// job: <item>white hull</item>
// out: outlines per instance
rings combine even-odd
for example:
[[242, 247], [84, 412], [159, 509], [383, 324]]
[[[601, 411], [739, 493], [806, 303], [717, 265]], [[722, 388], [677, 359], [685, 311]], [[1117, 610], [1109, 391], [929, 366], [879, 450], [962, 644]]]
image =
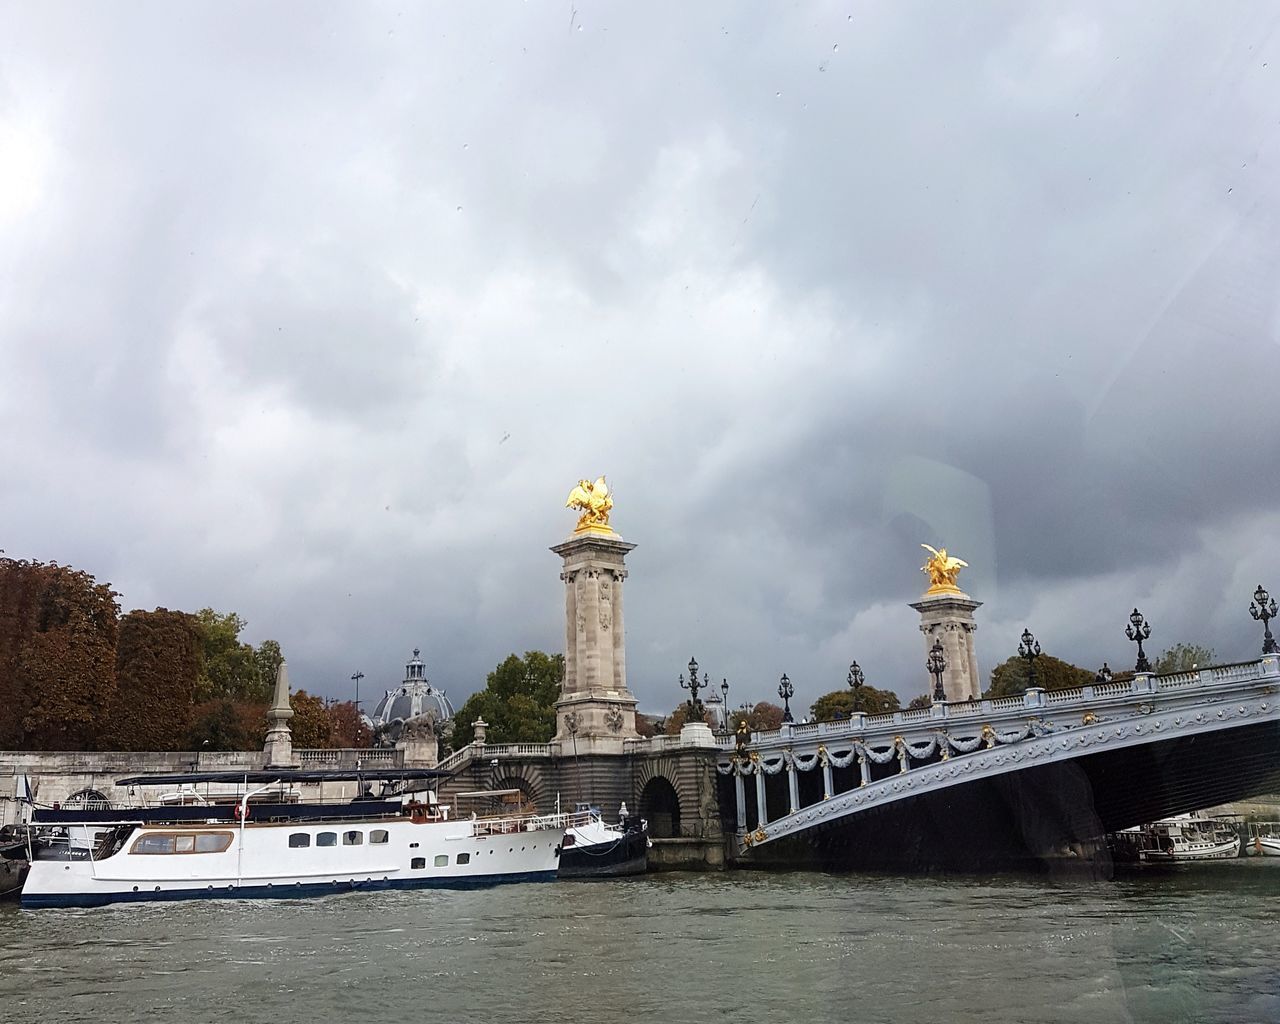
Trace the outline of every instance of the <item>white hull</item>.
[[1157, 850], [1145, 849], [1140, 852], [1141, 859], [1153, 863], [1176, 863], [1235, 858], [1239, 856], [1241, 851], [1241, 842], [1238, 836], [1231, 840], [1218, 842], [1192, 842], [1176, 846], [1170, 850]]
[[[486, 886], [503, 882], [555, 879], [566, 820], [560, 817], [503, 821], [468, 820], [417, 822], [407, 818], [267, 823], [134, 826], [112, 854], [89, 860], [34, 860], [21, 899], [25, 907], [102, 905], [111, 902], [208, 898], [272, 898], [319, 895], [355, 889]], [[140, 852], [139, 845], [193, 847], [196, 839], [205, 847], [226, 846], [220, 852]]]

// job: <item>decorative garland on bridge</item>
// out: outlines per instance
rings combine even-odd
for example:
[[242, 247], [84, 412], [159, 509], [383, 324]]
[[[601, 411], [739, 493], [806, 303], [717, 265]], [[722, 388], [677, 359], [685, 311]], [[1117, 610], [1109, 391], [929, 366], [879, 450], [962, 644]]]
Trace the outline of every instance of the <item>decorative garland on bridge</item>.
[[814, 754], [797, 754], [789, 748], [766, 760], [759, 751], [751, 751], [746, 758], [733, 754], [728, 765], [717, 765], [717, 771], [722, 775], [750, 776], [755, 774], [776, 775], [785, 770], [810, 771], [817, 767], [848, 768], [855, 762], [861, 764], [867, 760], [882, 766], [897, 758], [901, 772], [909, 771], [911, 760], [922, 761], [938, 753], [944, 761], [952, 754], [970, 754], [982, 748], [1018, 743], [1033, 737], [1041, 737], [1054, 731], [1051, 725], [1033, 717], [1022, 729], [1008, 732], [997, 731], [990, 724], [984, 724], [978, 736], [963, 739], [949, 735], [945, 730], [938, 730], [924, 743], [912, 743], [901, 736], [895, 736], [888, 746], [872, 747], [860, 739], [853, 740], [846, 752], [837, 755], [821, 743]]

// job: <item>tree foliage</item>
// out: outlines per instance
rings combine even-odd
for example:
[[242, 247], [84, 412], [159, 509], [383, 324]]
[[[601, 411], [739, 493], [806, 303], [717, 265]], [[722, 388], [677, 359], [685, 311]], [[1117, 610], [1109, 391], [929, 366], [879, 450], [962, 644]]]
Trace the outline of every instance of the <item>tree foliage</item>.
[[292, 741], [295, 748], [308, 749], [333, 747], [333, 723], [330, 717], [323, 698], [308, 693], [304, 690], [298, 690], [291, 694], [290, 703], [294, 714], [289, 723], [292, 733]]
[[[811, 721], [825, 722], [849, 718], [854, 709], [855, 697], [851, 687], [828, 693], [818, 698], [810, 708]], [[900, 698], [892, 691], [865, 685], [859, 687], [857, 700], [858, 710], [867, 715], [887, 714], [900, 710]]]
[[115, 660], [116, 694], [109, 716], [108, 743], [118, 749], [136, 751], [161, 751], [182, 749], [189, 741], [194, 720], [196, 683], [199, 664], [199, 632], [192, 615], [159, 607], [153, 611], [133, 610], [121, 620]]
[[[678, 735], [685, 724], [693, 720], [690, 707], [687, 701], [679, 704], [664, 720], [664, 732], [668, 735]], [[713, 713], [704, 707], [701, 721], [715, 728], [715, 718]]]
[[241, 751], [262, 749], [265, 740], [267, 703], [237, 702], [226, 697], [196, 704], [192, 712], [192, 724], [185, 747], [192, 750]]
[[492, 744], [547, 743], [555, 733], [555, 702], [559, 697], [564, 671], [563, 655], [549, 655], [539, 651], [529, 651], [521, 658], [512, 653], [488, 675], [485, 688], [471, 695], [457, 712], [454, 719], [453, 745], [458, 748], [470, 742], [472, 722], [481, 717], [488, 723], [487, 742]]
[[1153, 667], [1156, 674], [1163, 674], [1190, 671], [1197, 668], [1204, 668], [1213, 664], [1214, 650], [1196, 644], [1178, 643], [1163, 652], [1155, 661]]
[[753, 732], [763, 732], [776, 730], [782, 726], [784, 712], [783, 708], [771, 702], [761, 700], [748, 712], [743, 712], [740, 708], [731, 714], [731, 724], [734, 732], [745, 717], [749, 729]]
[[[1036, 686], [1049, 691], [1062, 690], [1092, 684], [1096, 673], [1042, 653], [1035, 660]], [[993, 698], [1013, 696], [1023, 693], [1029, 687], [1027, 659], [1014, 655], [999, 665], [991, 672], [991, 684], [982, 697]]]
[[931, 696], [928, 693], [915, 696], [910, 701], [907, 707], [908, 710], [914, 710], [928, 708], [932, 706], [933, 701]]
[[366, 748], [372, 744], [372, 732], [361, 717], [353, 700], [331, 703], [328, 708], [330, 723], [330, 739], [335, 748]]
[[111, 705], [115, 686], [114, 664], [119, 614], [116, 592], [87, 573], [59, 565], [0, 559], [0, 715], [0, 742], [11, 747], [78, 750], [95, 749], [99, 741], [104, 709]]
[[197, 699], [202, 702], [222, 698], [250, 702], [269, 701], [272, 695], [276, 670], [282, 658], [278, 642], [265, 640], [258, 649], [240, 640], [240, 634], [248, 623], [235, 612], [222, 614], [205, 607], [194, 614], [201, 638], [201, 654], [196, 693]]

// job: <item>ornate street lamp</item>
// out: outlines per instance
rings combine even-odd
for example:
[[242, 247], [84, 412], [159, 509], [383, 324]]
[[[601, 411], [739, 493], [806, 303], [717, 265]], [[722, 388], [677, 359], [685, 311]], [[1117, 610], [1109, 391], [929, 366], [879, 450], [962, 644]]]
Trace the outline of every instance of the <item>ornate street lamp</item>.
[[724, 734], [728, 735], [730, 731], [730, 718], [728, 700], [729, 685], [726, 678], [723, 678], [720, 688], [722, 693], [722, 721]]
[[1027, 661], [1028, 669], [1028, 689], [1036, 686], [1035, 665], [1035, 659], [1041, 655], [1041, 646], [1028, 629], [1024, 628], [1018, 648], [1019, 655]]
[[1280, 646], [1271, 632], [1269, 624], [1270, 620], [1277, 617], [1277, 603], [1260, 584], [1253, 595], [1254, 599], [1250, 606], [1250, 613], [1255, 620], [1262, 621], [1264, 625], [1264, 641], [1263, 654], [1269, 654], [1280, 653]]
[[785, 672], [781, 677], [778, 689], [778, 694], [784, 701], [784, 712], [782, 721], [785, 723], [793, 723], [794, 720], [790, 711], [789, 704], [789, 700], [794, 694], [794, 689], [792, 684]]
[[1126, 627], [1125, 632], [1127, 637], [1138, 644], [1138, 656], [1134, 672], [1153, 672], [1152, 668], [1143, 648], [1143, 641], [1151, 636], [1151, 627], [1136, 607], [1129, 617], [1130, 625]]
[[709, 687], [709, 680], [704, 672], [703, 681], [699, 682], [697, 674], [698, 666], [696, 659], [691, 657], [689, 664], [689, 680], [687, 684], [682, 673], [679, 681], [680, 687], [690, 691], [691, 696], [686, 702], [690, 709], [689, 722], [701, 722], [705, 715], [705, 709], [698, 695], [701, 689]]
[[360, 706], [359, 691], [359, 681], [364, 678], [364, 674], [360, 671], [356, 671], [351, 677], [351, 678], [355, 685], [355, 706], [358, 714]]
[[1111, 681], [1112, 677], [1112, 673], [1107, 662], [1104, 661], [1102, 668], [1096, 673], [1094, 683], [1105, 683]]
[[935, 703], [945, 702], [945, 692], [943, 682], [943, 674], [947, 667], [942, 646], [940, 640], [935, 640], [927, 659], [927, 669], [934, 679], [933, 699]]
[[865, 681], [864, 672], [855, 660], [849, 667], [846, 681], [853, 691], [853, 707], [850, 718], [860, 711], [860, 689]]

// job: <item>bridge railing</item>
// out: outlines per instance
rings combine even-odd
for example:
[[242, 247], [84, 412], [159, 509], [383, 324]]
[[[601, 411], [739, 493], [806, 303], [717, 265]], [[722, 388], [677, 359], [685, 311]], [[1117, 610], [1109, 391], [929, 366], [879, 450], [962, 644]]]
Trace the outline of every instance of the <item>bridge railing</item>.
[[382, 767], [397, 766], [402, 762], [402, 752], [391, 748], [336, 748], [332, 749], [303, 749], [296, 751], [300, 764], [304, 767], [353, 767], [357, 764]]
[[555, 745], [530, 743], [493, 745], [471, 743], [452, 753], [438, 763], [436, 769], [443, 771], [457, 771], [475, 759], [504, 759], [516, 757], [551, 757]]

